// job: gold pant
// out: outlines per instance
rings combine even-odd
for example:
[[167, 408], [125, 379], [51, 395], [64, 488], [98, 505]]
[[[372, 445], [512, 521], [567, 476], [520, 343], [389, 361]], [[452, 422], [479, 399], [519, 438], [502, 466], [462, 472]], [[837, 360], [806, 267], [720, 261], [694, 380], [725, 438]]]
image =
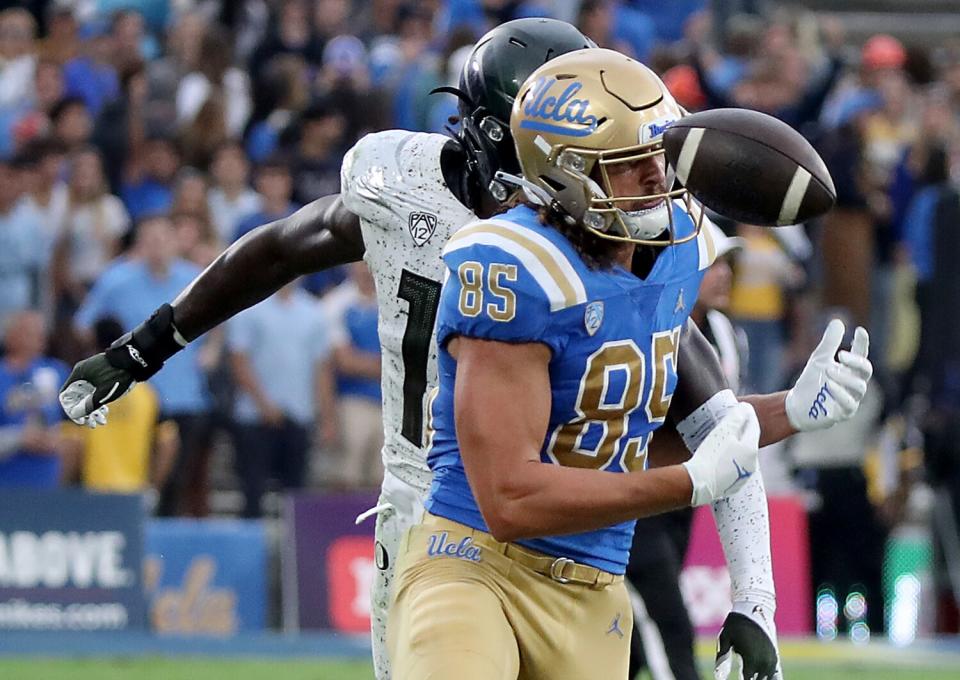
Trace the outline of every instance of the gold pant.
[[[401, 544], [393, 601], [388, 620], [388, 644], [393, 680], [620, 680], [627, 675], [633, 612], [621, 577], [562, 562], [558, 570], [541, 567], [557, 560], [512, 544], [499, 543], [489, 534], [427, 513], [420, 525], [412, 527]], [[595, 585], [565, 581], [568, 576], [589, 577]]]

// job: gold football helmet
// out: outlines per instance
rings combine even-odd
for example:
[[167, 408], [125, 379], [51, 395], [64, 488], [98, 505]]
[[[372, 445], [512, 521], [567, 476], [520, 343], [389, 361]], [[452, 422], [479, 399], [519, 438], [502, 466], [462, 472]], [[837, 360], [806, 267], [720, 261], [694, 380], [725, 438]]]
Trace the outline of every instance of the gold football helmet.
[[[523, 177], [520, 181], [529, 199], [559, 209], [571, 223], [578, 223], [601, 238], [662, 246], [694, 239], [699, 229], [679, 240], [673, 227], [673, 198], [683, 198], [699, 220], [699, 206], [693, 206], [685, 189], [671, 190], [674, 175], [667, 167], [661, 140], [665, 129], [684, 114], [658, 76], [646, 66], [615, 51], [593, 48], [574, 51], [549, 61], [535, 71], [521, 87], [512, 109], [511, 126]], [[656, 192], [637, 195], [616, 195], [610, 176], [632, 163], [654, 158], [661, 174]], [[670, 227], [670, 240], [663, 240], [662, 233]]]

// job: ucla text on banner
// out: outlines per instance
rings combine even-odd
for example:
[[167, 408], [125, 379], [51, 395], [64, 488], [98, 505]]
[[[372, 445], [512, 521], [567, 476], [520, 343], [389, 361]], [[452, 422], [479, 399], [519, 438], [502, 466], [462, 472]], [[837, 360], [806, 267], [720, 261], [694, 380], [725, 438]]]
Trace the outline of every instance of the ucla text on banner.
[[0, 630], [96, 631], [144, 628], [145, 606], [141, 581], [144, 513], [141, 498], [135, 495], [93, 494], [78, 491], [4, 490], [0, 495]]
[[367, 632], [370, 624], [370, 588], [376, 569], [374, 558], [374, 516], [357, 526], [355, 517], [377, 503], [376, 493], [352, 493], [321, 496], [304, 494], [287, 497], [284, 511], [283, 588], [284, 610], [284, 628], [289, 629], [334, 629], [345, 632]]
[[211, 635], [230, 635], [239, 631], [263, 630], [266, 626], [267, 596], [267, 540], [264, 524], [258, 521], [157, 519], [147, 522], [144, 584], [149, 603], [149, 620], [154, 631], [165, 633]]

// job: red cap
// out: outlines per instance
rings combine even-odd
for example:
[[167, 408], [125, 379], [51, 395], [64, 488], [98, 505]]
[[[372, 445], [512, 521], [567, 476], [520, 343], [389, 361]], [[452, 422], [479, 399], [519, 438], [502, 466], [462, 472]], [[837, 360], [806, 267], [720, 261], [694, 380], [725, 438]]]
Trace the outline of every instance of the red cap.
[[698, 110], [706, 104], [706, 98], [700, 86], [699, 79], [694, 68], [688, 65], [681, 64], [671, 68], [663, 74], [662, 79], [667, 88], [680, 105], [689, 110]]
[[906, 52], [901, 42], [892, 36], [884, 34], [873, 35], [865, 44], [861, 54], [862, 65], [872, 69], [901, 68], [906, 60]]

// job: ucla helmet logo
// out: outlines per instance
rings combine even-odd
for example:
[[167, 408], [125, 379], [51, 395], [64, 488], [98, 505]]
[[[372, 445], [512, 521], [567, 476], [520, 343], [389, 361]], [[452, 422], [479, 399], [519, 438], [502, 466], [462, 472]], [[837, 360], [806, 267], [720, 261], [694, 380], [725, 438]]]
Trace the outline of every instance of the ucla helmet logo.
[[567, 82], [563, 88], [557, 87], [558, 79], [550, 77], [541, 77], [535, 82], [523, 108], [524, 119], [520, 121], [520, 127], [539, 131], [576, 137], [582, 137], [591, 134], [597, 127], [597, 116], [586, 113], [591, 103], [589, 99], [576, 98], [577, 93], [584, 87], [580, 81]]

